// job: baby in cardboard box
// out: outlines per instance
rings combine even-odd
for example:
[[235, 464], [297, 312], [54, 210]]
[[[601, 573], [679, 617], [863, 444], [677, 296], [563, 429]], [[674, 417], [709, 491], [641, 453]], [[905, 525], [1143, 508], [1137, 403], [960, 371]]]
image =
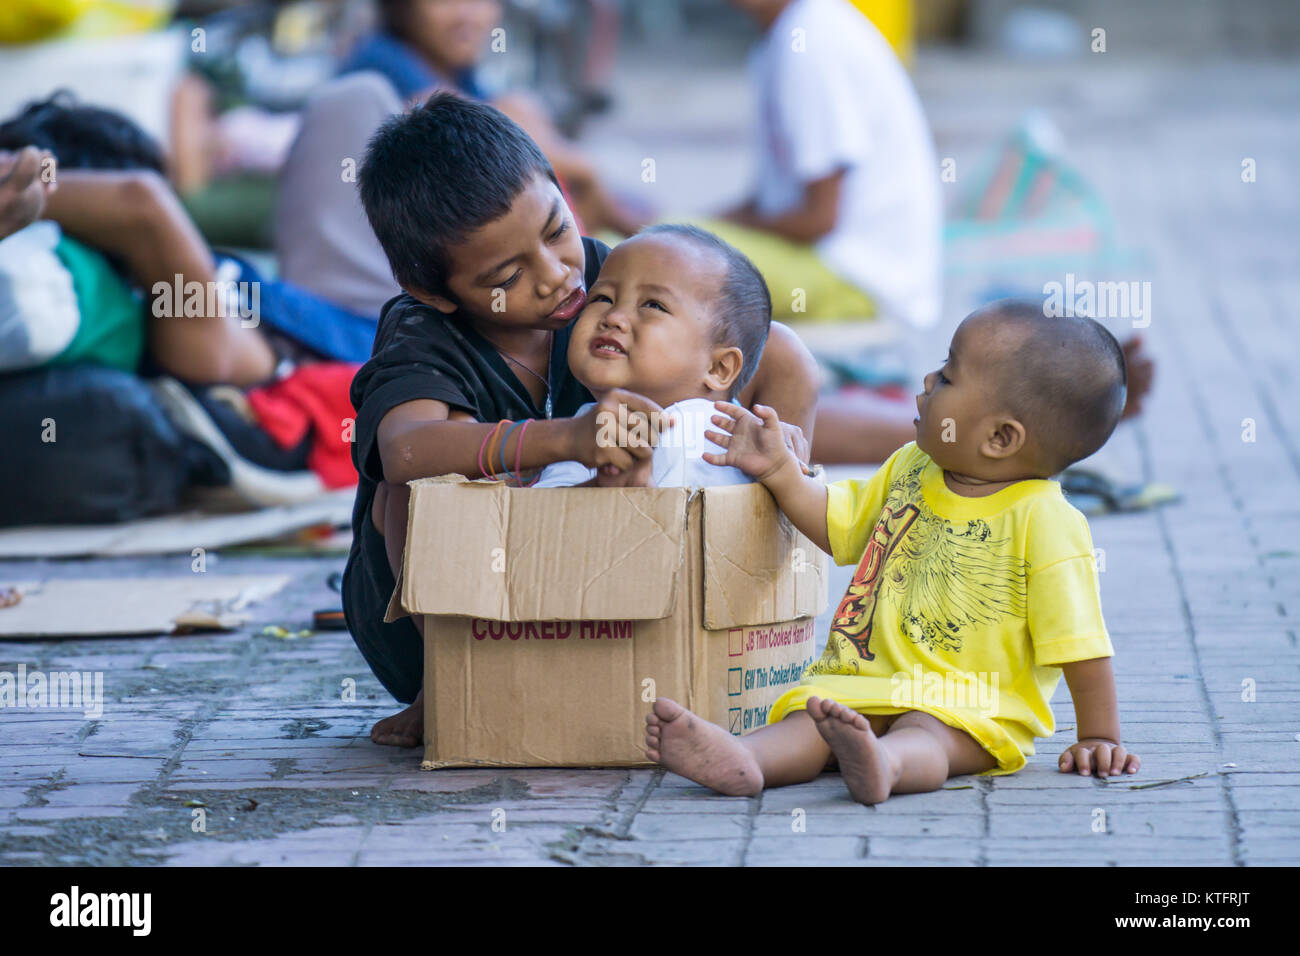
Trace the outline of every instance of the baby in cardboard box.
[[[704, 486], [748, 483], [754, 480], [737, 468], [708, 462], [704, 453], [725, 451], [705, 436], [715, 414], [714, 401], [735, 397], [757, 369], [771, 322], [771, 300], [763, 277], [743, 254], [714, 235], [691, 225], [662, 225], [649, 228], [612, 249], [588, 295], [587, 304], [574, 326], [567, 359], [573, 375], [598, 398], [615, 387], [643, 395], [663, 407], [665, 416], [653, 454], [622, 471], [609, 466], [599, 473], [574, 460], [545, 466], [533, 487], [586, 486]], [[601, 432], [609, 443], [622, 443], [623, 434], [637, 423], [610, 415]], [[589, 404], [578, 409], [579, 416], [594, 406]]]

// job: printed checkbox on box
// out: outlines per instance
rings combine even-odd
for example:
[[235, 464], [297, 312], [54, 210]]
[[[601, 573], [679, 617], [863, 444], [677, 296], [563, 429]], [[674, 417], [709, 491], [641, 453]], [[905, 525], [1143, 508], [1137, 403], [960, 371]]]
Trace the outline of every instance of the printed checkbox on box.
[[734, 628], [729, 630], [729, 656], [739, 656], [743, 653], [744, 647], [743, 634], [744, 628]]
[[741, 708], [732, 708], [728, 710], [729, 722], [729, 732], [734, 735], [741, 735], [742, 731], [742, 714], [743, 712]]
[[743, 689], [743, 668], [728, 668], [728, 696], [737, 696], [741, 694]]

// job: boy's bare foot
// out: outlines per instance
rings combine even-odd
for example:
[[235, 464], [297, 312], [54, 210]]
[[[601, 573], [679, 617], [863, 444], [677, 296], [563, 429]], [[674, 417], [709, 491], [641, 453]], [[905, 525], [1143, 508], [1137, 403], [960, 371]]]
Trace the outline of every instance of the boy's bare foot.
[[738, 739], [721, 728], [704, 720], [669, 698], [657, 698], [646, 720], [646, 745], [648, 758], [671, 771], [726, 795], [735, 796], [754, 796], [763, 790], [763, 777], [756, 760]]
[[873, 731], [866, 717], [832, 700], [810, 697], [806, 706], [824, 740], [829, 744], [837, 760], [840, 772], [854, 800], [869, 805], [881, 803], [889, 797], [895, 777], [895, 772], [879, 739]]
[[413, 702], [400, 712], [380, 720], [372, 728], [370, 735], [372, 742], [381, 745], [411, 748], [423, 744], [423, 718], [424, 714], [423, 693], [422, 689]]

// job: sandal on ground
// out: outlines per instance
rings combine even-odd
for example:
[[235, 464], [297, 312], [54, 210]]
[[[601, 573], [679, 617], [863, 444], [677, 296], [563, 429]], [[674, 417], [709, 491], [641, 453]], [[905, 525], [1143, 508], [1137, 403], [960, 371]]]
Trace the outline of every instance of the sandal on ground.
[[1071, 503], [1086, 515], [1136, 512], [1178, 501], [1181, 496], [1171, 486], [1160, 483], [1123, 483], [1110, 478], [1100, 472], [1085, 468], [1069, 468], [1060, 475], [1059, 480], [1063, 491]]

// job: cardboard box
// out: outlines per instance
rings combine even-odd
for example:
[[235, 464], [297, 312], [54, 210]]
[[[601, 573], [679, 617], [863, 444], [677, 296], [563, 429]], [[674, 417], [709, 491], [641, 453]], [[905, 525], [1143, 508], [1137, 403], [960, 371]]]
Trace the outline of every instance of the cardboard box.
[[643, 766], [644, 717], [656, 696], [668, 696], [737, 735], [762, 725], [774, 700], [796, 682], [815, 653], [814, 617], [827, 606], [827, 556], [794, 528], [760, 484], [696, 489], [509, 488], [503, 483], [452, 475], [412, 482], [404, 566], [387, 615], [390, 620], [407, 613], [423, 615], [425, 638], [425, 769], [466, 766]]

